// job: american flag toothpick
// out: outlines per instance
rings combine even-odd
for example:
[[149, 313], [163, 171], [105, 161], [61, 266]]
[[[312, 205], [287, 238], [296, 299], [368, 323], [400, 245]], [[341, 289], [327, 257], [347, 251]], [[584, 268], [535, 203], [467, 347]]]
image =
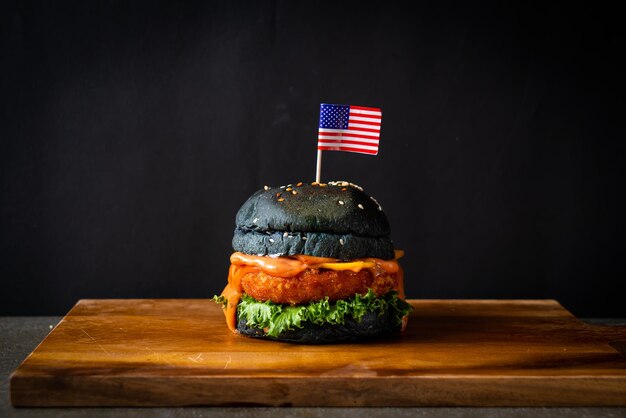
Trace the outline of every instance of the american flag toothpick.
[[324, 104], [320, 105], [320, 114], [318, 140], [318, 151], [316, 173], [316, 181], [320, 183], [321, 171], [321, 163], [322, 151], [341, 151], [361, 153], [377, 156], [378, 152], [382, 115], [381, 108], [336, 104]]

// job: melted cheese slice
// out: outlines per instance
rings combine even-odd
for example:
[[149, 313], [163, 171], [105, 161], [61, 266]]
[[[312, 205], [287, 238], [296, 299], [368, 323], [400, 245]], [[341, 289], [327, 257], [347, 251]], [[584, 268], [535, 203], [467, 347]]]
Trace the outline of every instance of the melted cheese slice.
[[269, 275], [286, 278], [293, 277], [308, 269], [326, 269], [340, 271], [348, 271], [359, 272], [364, 269], [373, 270], [383, 270], [388, 273], [396, 275], [397, 291], [400, 298], [404, 299], [403, 271], [397, 261], [405, 253], [401, 250], [396, 250], [394, 260], [386, 260], [375, 258], [365, 258], [344, 262], [338, 259], [317, 257], [305, 255], [298, 255], [291, 257], [275, 257], [250, 255], [239, 252], [233, 253], [230, 258], [231, 264], [228, 277], [228, 283], [221, 294], [227, 301], [224, 311], [228, 327], [231, 331], [236, 332], [236, 308], [243, 293], [241, 281], [246, 274], [260, 270]]

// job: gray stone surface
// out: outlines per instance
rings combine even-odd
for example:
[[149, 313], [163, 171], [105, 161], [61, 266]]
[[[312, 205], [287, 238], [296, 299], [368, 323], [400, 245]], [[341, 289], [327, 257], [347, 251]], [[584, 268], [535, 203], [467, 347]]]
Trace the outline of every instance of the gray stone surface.
[[[87, 417], [91, 418], [110, 417], [138, 418], [142, 417], [219, 417], [230, 418], [257, 417], [261, 418], [296, 417], [336, 417], [340, 418], [357, 417], [373, 417], [377, 418], [398, 417], [582, 417], [626, 417], [626, 408], [398, 408], [216, 408], [212, 407], [164, 408], [14, 408], [10, 405], [8, 380], [11, 373], [20, 363], [41, 341], [59, 321], [61, 317], [0, 317], [0, 369], [1, 387], [0, 417], [70, 418]], [[626, 320], [622, 319], [600, 320], [588, 320], [597, 324], [625, 324]]]

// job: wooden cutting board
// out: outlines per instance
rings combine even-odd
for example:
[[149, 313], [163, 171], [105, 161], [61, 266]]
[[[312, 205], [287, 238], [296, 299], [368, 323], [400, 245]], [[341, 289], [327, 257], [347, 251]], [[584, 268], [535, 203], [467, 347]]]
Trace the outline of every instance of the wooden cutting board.
[[14, 406], [169, 406], [192, 405], [359, 406], [414, 406], [443, 405], [486, 406], [607, 406], [626, 405], [626, 357], [618, 352], [626, 347], [626, 327], [600, 327], [583, 324], [554, 300], [410, 300], [415, 309], [403, 336], [366, 343], [318, 346], [297, 345], [238, 337], [227, 330], [221, 309], [210, 300], [189, 299], [155, 300], [81, 300], [12, 374], [10, 382], [11, 399]]

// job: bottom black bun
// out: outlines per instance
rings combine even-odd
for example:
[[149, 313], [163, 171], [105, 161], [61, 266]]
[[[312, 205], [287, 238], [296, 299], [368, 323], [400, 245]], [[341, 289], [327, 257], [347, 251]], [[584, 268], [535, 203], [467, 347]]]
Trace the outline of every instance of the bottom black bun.
[[404, 317], [413, 309], [409, 304], [398, 298], [395, 291], [377, 298], [371, 291], [365, 296], [357, 295], [351, 299], [330, 304], [327, 300], [313, 303], [308, 306], [293, 306], [273, 304], [272, 302], [259, 302], [246, 295], [238, 307], [238, 317], [237, 330], [242, 336], [305, 344], [326, 344], [352, 342], [372, 339], [400, 332], [403, 326]]
[[283, 331], [276, 337], [269, 336], [262, 330], [254, 327], [248, 326], [246, 320], [239, 321], [237, 325], [238, 332], [244, 336], [305, 344], [327, 344], [347, 342], [352, 342], [377, 338], [400, 331], [400, 327], [388, 312], [382, 315], [373, 312], [369, 312], [362, 317], [360, 322], [352, 318], [346, 319], [343, 325], [330, 325], [332, 324], [320, 325], [306, 323], [300, 328]]

